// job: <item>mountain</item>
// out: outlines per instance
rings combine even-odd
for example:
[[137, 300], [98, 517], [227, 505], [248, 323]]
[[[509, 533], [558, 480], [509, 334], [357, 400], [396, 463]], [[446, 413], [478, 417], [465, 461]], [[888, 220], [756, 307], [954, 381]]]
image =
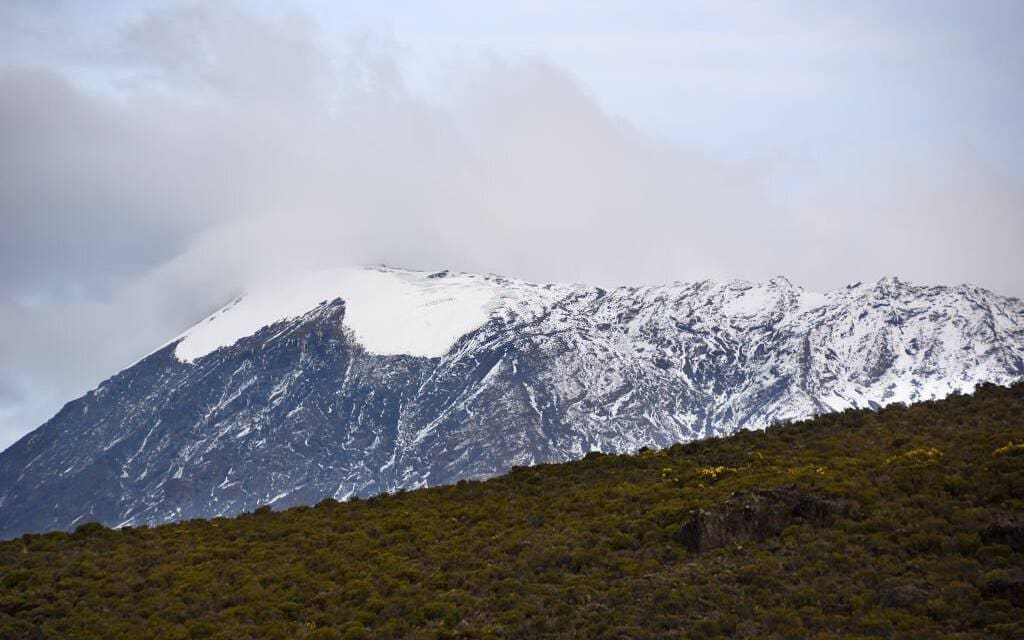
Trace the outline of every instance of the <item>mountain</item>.
[[1024, 303], [971, 286], [925, 287], [890, 278], [822, 294], [808, 292], [781, 277], [762, 284], [736, 281], [606, 289], [573, 285], [533, 284], [495, 276], [418, 272], [381, 268], [319, 272], [251, 290], [167, 345], [62, 408], [56, 416], [0, 454], [0, 536], [71, 527], [91, 520], [119, 526], [234, 514], [268, 504], [278, 508], [492, 476], [516, 466], [576, 459], [591, 451], [625, 452], [725, 434], [833, 411], [937, 398], [986, 382], [1007, 383], [1024, 378]]
[[589, 454], [583, 461], [516, 469], [503, 477], [342, 502], [323, 500], [315, 506], [115, 531], [90, 522], [69, 533], [57, 532], [0, 543], [0, 638], [103, 640], [138, 638], [285, 639], [586, 638], [595, 640], [745, 638], [1018, 639], [1024, 637], [1024, 382], [1011, 388], [980, 386], [975, 393], [938, 401], [825, 415], [808, 421], [622, 456]]

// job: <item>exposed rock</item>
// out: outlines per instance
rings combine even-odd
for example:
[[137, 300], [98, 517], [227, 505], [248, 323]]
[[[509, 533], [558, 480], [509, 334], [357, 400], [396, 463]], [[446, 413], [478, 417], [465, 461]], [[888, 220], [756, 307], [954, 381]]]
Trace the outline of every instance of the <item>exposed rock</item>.
[[987, 597], [1006, 599], [1018, 606], [1024, 606], [1024, 572], [1017, 568], [1006, 570], [996, 570], [983, 577], [979, 590]]
[[836, 518], [850, 515], [854, 505], [852, 501], [824, 496], [789, 487], [734, 493], [726, 503], [706, 509], [701, 509], [690, 513], [680, 530], [680, 541], [692, 552], [701, 552], [730, 545], [737, 542], [760, 541], [779, 534], [789, 525], [804, 524], [816, 526], [826, 525]]
[[985, 544], [1000, 544], [1009, 546], [1015, 551], [1024, 551], [1024, 521], [1019, 517], [1006, 515], [980, 532], [980, 537]]

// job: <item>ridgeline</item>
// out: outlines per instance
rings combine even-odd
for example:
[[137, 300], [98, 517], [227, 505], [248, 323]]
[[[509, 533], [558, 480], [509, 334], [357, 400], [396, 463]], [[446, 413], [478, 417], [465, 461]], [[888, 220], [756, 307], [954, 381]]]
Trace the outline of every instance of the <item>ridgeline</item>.
[[156, 639], [335, 638], [830, 638], [1024, 638], [1024, 383], [1010, 388], [983, 386], [974, 395], [874, 411], [848, 411], [797, 423], [628, 456], [590, 455], [578, 462], [518, 469], [500, 478], [340, 503], [332, 501], [275, 513], [266, 508], [232, 519], [197, 520], [152, 528], [109, 530], [97, 524], [80, 525], [75, 532], [31, 535], [0, 543], [0, 638]]

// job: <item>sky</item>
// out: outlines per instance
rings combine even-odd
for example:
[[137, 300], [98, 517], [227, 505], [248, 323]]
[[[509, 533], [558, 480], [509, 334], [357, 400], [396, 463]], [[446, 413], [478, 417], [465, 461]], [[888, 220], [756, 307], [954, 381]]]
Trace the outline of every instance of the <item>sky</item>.
[[44, 422], [64, 404], [171, 339], [256, 281], [312, 268], [364, 264], [496, 273], [538, 281], [571, 281], [607, 285], [784, 276], [808, 289], [822, 291], [891, 274], [921, 284], [977, 284], [1006, 295], [1024, 296], [1024, 168], [1022, 164], [1024, 84], [1024, 4], [1013, 0], [780, 1], [724, 3], [712, 0], [519, 2], [220, 2], [8, 0], [0, 4], [0, 450]]

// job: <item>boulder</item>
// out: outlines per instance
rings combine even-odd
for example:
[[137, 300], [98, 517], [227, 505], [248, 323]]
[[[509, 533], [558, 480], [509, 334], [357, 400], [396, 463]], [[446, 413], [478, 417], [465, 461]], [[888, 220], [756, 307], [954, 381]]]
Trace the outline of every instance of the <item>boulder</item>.
[[853, 507], [852, 501], [815, 493], [790, 487], [735, 492], [727, 502], [710, 508], [694, 510], [687, 517], [680, 530], [679, 539], [691, 552], [701, 552], [729, 545], [736, 542], [761, 541], [779, 534], [787, 527], [794, 524], [826, 525], [835, 518], [849, 515]]

